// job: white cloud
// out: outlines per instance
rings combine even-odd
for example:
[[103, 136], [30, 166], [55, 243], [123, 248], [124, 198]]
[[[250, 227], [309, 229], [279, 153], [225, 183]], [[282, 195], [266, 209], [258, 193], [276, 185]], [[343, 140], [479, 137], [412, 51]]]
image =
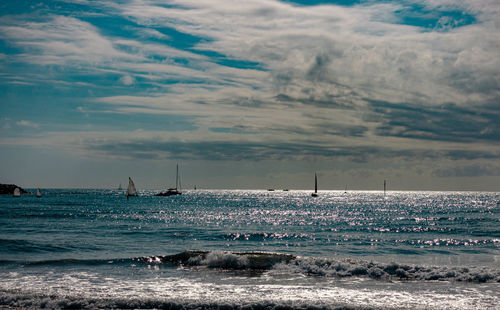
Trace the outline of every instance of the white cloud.
[[120, 78], [120, 82], [124, 85], [129, 86], [133, 84], [134, 84], [135, 81], [133, 77], [129, 75], [126, 75]]
[[[307, 74], [319, 55], [326, 55], [329, 60], [322, 69], [324, 74], [314, 84], [314, 88], [331, 88], [331, 82], [347, 85], [363, 96], [374, 99], [392, 101], [415, 101], [424, 104], [438, 105], [447, 102], [453, 102], [464, 105], [472, 101], [483, 101], [498, 97], [500, 60], [496, 48], [500, 42], [497, 34], [482, 23], [455, 29], [449, 32], [427, 32], [415, 27], [391, 23], [396, 20], [394, 12], [401, 8], [402, 4], [382, 4], [350, 7], [328, 6], [296, 7], [275, 1], [246, 1], [243, 5], [232, 6], [221, 0], [200, 1], [182, 1], [173, 2], [187, 9], [156, 7], [153, 2], [135, 1], [123, 8], [124, 14], [145, 25], [174, 27], [180, 31], [212, 39], [200, 44], [196, 48], [211, 50], [236, 58], [260, 62], [275, 75], [287, 75], [292, 79], [285, 86], [311, 87]], [[500, 6], [490, 2], [487, 8], [470, 1], [469, 6], [476, 5], [479, 17], [492, 18], [488, 10]], [[451, 5], [445, 1], [441, 5]], [[437, 6], [435, 2], [428, 5]]]
[[24, 120], [19, 120], [21, 121], [17, 121], [16, 124], [18, 126], [27, 127], [35, 129], [39, 129], [40, 127], [40, 125], [36, 123], [30, 121]]
[[99, 64], [105, 62], [110, 62], [114, 59], [126, 59], [130, 61], [138, 61], [140, 57], [122, 52], [116, 49], [113, 45], [111, 41], [99, 34], [98, 30], [89, 23], [70, 17], [54, 15], [49, 17], [48, 21], [24, 23], [16, 20], [14, 24], [9, 24], [0, 26], [0, 34], [3, 38], [13, 42], [17, 45], [26, 49], [27, 53], [17, 56], [22, 60], [26, 62], [44, 65], [54, 64], [59, 65], [67, 65], [76, 66], [82, 63], [93, 64]]
[[153, 38], [162, 39], [170, 39], [170, 37], [154, 29], [144, 28], [129, 28], [134, 31], [135, 31], [142, 37], [149, 38], [149, 37]]

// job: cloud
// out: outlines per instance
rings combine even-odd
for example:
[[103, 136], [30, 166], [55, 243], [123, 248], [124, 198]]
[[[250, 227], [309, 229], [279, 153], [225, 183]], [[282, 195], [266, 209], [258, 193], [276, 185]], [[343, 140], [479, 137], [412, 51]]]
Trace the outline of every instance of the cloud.
[[21, 121], [17, 121], [16, 124], [18, 126], [31, 128], [35, 129], [39, 129], [40, 127], [40, 125], [36, 123], [30, 121], [24, 120], [19, 120]]
[[[107, 7], [99, 2], [94, 6], [109, 10], [115, 23], [128, 21], [126, 28], [140, 36], [135, 39], [126, 38], [126, 32], [116, 32], [107, 37], [99, 27], [73, 17], [49, 15], [45, 21], [24, 24], [18, 20], [6, 20], [0, 28], [3, 37], [29, 52], [18, 56], [24, 60], [44, 65], [53, 64], [73, 66], [85, 63], [134, 76], [140, 75], [164, 87], [172, 84], [165, 80], [194, 81], [200, 86], [208, 84], [240, 83], [243, 88], [257, 87], [268, 96], [284, 95], [314, 101], [316, 97], [302, 96], [310, 91], [331, 98], [347, 90], [352, 96], [346, 95], [344, 102], [350, 105], [357, 105], [358, 96], [388, 102], [407, 102], [433, 106], [451, 102], [460, 106], [493, 102], [499, 98], [498, 59], [496, 49], [499, 40], [490, 24], [497, 18], [490, 12], [499, 6], [490, 0], [487, 5], [480, 5], [472, 1], [459, 5], [446, 1], [426, 1], [419, 9], [413, 2], [387, 3], [380, 4], [373, 2], [348, 7], [331, 5], [311, 6], [295, 6], [277, 1], [254, 0], [237, 7], [228, 7], [224, 0], [202, 1], [174, 1], [168, 5], [155, 1], [133, 1]], [[418, 8], [423, 15], [431, 13], [442, 23], [454, 23], [457, 19], [446, 12], [457, 11], [477, 17], [477, 23], [458, 25], [449, 31], [424, 31], [420, 26], [400, 24], [401, 12], [416, 14]], [[242, 76], [249, 75], [249, 70], [238, 70], [229, 63], [221, 63], [219, 59], [237, 60], [259, 64], [265, 70], [265, 74], [255, 72], [251, 79], [243, 80]], [[151, 41], [144, 37], [163, 39], [168, 37], [170, 41]], [[173, 35], [165, 35], [167, 28]]]
[[145, 137], [136, 139], [104, 141], [85, 139], [83, 145], [92, 152], [98, 152], [112, 157], [145, 159], [171, 159], [225, 161], [243, 161], [282, 160], [305, 160], [326, 159], [347, 160], [357, 162], [375, 161], [381, 158], [385, 160], [422, 161], [422, 162], [440, 160], [452, 161], [485, 159], [496, 160], [500, 159], [500, 152], [461, 150], [426, 150], [413, 148], [403, 149], [388, 149], [388, 147], [335, 145], [312, 143], [305, 141], [295, 142], [273, 141], [260, 142], [249, 137], [246, 141], [219, 140], [203, 141], [194, 139], [195, 135], [188, 135], [181, 142], [174, 138], [170, 141], [159, 138], [153, 139]]
[[2, 38], [11, 41], [30, 52], [30, 54], [20, 54], [18, 57], [23, 61], [37, 64], [46, 65], [54, 64], [59, 65], [75, 65], [83, 63], [88, 63], [93, 64], [105, 62], [109, 62], [116, 58], [125, 58], [131, 60], [137, 60], [141, 58], [131, 54], [125, 53], [115, 48], [110, 40], [101, 35], [96, 27], [88, 23], [72, 17], [53, 15], [46, 17], [47, 21], [25, 23], [17, 20], [6, 20], [4, 24], [0, 27], [0, 34]]
[[134, 31], [139, 34], [140, 37], [147, 38], [166, 39], [171, 39], [169, 36], [164, 34], [157, 30], [148, 28], [147, 28], [127, 27], [128, 30]]
[[135, 81], [134, 78], [129, 75], [126, 75], [120, 78], [120, 82], [124, 85], [129, 86], [133, 84], [134, 84]]
[[[498, 38], [487, 22], [495, 18], [486, 7], [479, 7], [472, 4], [460, 6], [435, 1], [426, 4], [429, 8], [441, 10], [463, 10], [468, 7], [481, 23], [454, 26], [451, 31], [424, 31], [419, 27], [394, 23], [396, 14], [405, 4], [388, 3], [348, 7], [332, 6], [316, 6], [298, 7], [274, 1], [248, 1], [243, 7], [229, 7], [222, 1], [199, 2], [193, 1], [174, 2], [174, 7], [164, 7], [151, 2], [135, 2], [123, 7], [123, 14], [142, 25], [175, 27], [179, 31], [196, 36], [209, 38], [194, 47], [199, 50], [210, 50], [236, 58], [259, 62], [268, 70], [273, 89], [263, 87], [261, 91], [274, 92], [280, 98], [299, 98], [304, 104], [317, 102], [318, 94], [322, 96], [321, 100], [335, 108], [339, 104], [338, 95], [343, 94], [342, 105], [358, 105], [361, 97], [390, 102], [407, 102], [424, 107], [435, 107], [451, 102], [458, 107], [469, 106], [483, 107], [499, 98], [499, 66], [496, 48]], [[490, 1], [488, 7], [498, 7]], [[451, 24], [452, 17], [445, 16]]]
[[459, 166], [448, 168], [437, 169], [434, 171], [434, 175], [440, 177], [446, 178], [457, 177], [471, 177], [494, 176], [500, 176], [500, 167], [496, 166], [481, 164], [476, 164], [470, 165]]
[[451, 103], [445, 104], [438, 106], [424, 106], [412, 103], [393, 103], [367, 100], [372, 103], [370, 107], [375, 114], [381, 124], [377, 128], [377, 134], [383, 136], [392, 136], [430, 140], [453, 141], [476, 141], [480, 140], [491, 141], [500, 141], [500, 106], [489, 106], [461, 107]]
[[[456, 81], [456, 71], [463, 72], [470, 87], [467, 93], [482, 93], [481, 85], [473, 86], [477, 69], [490, 74], [479, 80], [497, 80], [489, 68], [496, 63], [494, 47], [495, 37], [492, 31], [484, 32], [485, 27], [473, 25], [456, 29], [452, 32], [422, 32], [420, 28], [393, 24], [389, 13], [397, 11], [403, 5], [391, 4], [347, 7], [329, 6], [295, 7], [273, 1], [248, 1], [245, 6], [229, 8], [223, 1], [213, 1], [201, 3], [192, 1], [177, 2], [187, 9], [157, 7], [153, 4], [139, 3], [124, 7], [125, 13], [139, 23], [172, 26], [183, 32], [211, 38], [209, 42], [199, 44], [198, 48], [204, 48], [231, 55], [238, 58], [254, 60], [263, 63], [274, 72], [294, 68], [300, 78], [307, 77], [326, 82], [334, 80], [360, 88], [364, 86], [366, 94], [370, 97], [392, 94], [381, 94], [377, 89], [389, 88], [398, 95], [408, 97], [404, 93], [415, 94], [412, 99], [420, 95], [437, 97], [441, 103], [444, 96], [463, 89]], [[474, 59], [467, 59], [472, 47], [476, 49]], [[489, 46], [479, 45], [485, 42], [484, 34], [491, 42]], [[475, 68], [474, 73], [468, 69], [469, 64]], [[388, 16], [382, 19], [378, 16]]]

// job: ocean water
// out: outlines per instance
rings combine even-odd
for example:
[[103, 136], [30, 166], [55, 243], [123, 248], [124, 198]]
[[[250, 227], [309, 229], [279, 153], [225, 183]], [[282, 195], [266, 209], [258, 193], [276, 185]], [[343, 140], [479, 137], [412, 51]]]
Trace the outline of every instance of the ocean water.
[[44, 190], [42, 199], [29, 195], [18, 198], [0, 195], [0, 308], [93, 309], [99, 308], [130, 309], [142, 308], [153, 309], [490, 309], [500, 309], [500, 193], [462, 192], [390, 192], [384, 197], [382, 192], [342, 191], [326, 191], [313, 198], [308, 191], [281, 191], [209, 190], [186, 191], [182, 196], [155, 197], [152, 191], [141, 191], [139, 196], [127, 200], [122, 190]]

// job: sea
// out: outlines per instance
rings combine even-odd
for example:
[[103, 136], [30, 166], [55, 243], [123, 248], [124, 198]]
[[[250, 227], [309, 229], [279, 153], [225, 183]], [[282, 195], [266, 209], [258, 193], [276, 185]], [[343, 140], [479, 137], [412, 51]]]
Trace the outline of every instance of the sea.
[[0, 309], [328, 309], [500, 309], [500, 193], [484, 192], [399, 192], [361, 191], [320, 191], [318, 197], [311, 197], [311, 191], [223, 190], [189, 190], [178, 196], [156, 197], [154, 191], [140, 191], [138, 197], [126, 198], [124, 190], [42, 189], [43, 196], [27, 195], [17, 198], [7, 195], [0, 196]]

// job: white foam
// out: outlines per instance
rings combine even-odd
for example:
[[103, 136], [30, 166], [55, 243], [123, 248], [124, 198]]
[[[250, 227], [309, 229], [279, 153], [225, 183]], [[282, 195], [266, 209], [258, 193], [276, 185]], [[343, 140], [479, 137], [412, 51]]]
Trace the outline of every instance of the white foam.
[[342, 307], [354, 308], [407, 309], [484, 309], [493, 308], [500, 303], [500, 298], [496, 292], [485, 290], [481, 292], [469, 287], [441, 287], [434, 283], [434, 289], [427, 286], [417, 287], [408, 282], [388, 285], [376, 285], [372, 282], [366, 283], [345, 283], [332, 280], [326, 281], [298, 281], [286, 284], [264, 278], [246, 278], [237, 283], [227, 283], [227, 278], [222, 281], [159, 276], [147, 279], [117, 278], [109, 277], [101, 279], [99, 274], [79, 272], [61, 275], [11, 276], [0, 280], [0, 304], [7, 307], [60, 309], [65, 308], [82, 308], [86, 309], [103, 308], [183, 308], [187, 309], [200, 308], [249, 308], [273, 309], [277, 307], [302, 308], [317, 308], [332, 309]]
[[354, 259], [342, 259], [310, 258], [302, 257], [294, 260], [286, 264], [277, 264], [273, 270], [285, 271], [295, 273], [301, 273], [309, 275], [344, 278], [347, 277], [365, 277], [373, 279], [392, 280], [396, 279], [405, 280], [417, 280], [432, 281], [436, 280], [447, 281], [486, 282], [500, 282], [500, 270], [487, 267], [467, 267], [423, 266], [392, 263], [385, 264]]

